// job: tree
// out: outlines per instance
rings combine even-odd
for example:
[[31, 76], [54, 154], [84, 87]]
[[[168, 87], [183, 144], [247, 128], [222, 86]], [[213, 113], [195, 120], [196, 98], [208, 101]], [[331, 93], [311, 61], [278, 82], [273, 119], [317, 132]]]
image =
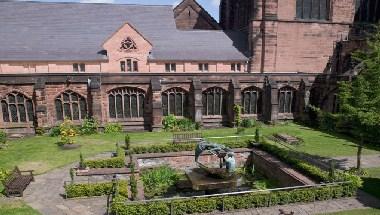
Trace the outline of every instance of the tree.
[[353, 53], [353, 58], [359, 62], [361, 66], [361, 69], [358, 75], [350, 82], [347, 81], [339, 83], [340, 117], [351, 126], [351, 131], [356, 137], [360, 138], [360, 142], [358, 146], [357, 161], [357, 168], [361, 169], [361, 154], [364, 142], [369, 139], [377, 139], [380, 135], [379, 129], [380, 125], [380, 26], [377, 26], [374, 34], [370, 38], [367, 43], [368, 47], [366, 50]]

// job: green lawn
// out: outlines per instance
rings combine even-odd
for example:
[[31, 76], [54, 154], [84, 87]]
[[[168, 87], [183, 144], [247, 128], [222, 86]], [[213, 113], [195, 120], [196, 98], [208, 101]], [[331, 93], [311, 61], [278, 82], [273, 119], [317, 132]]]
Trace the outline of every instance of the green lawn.
[[[35, 170], [37, 174], [78, 161], [80, 152], [82, 152], [85, 158], [91, 156], [108, 151], [114, 151], [116, 141], [123, 142], [124, 138], [124, 134], [99, 134], [95, 135], [76, 137], [76, 141], [83, 147], [73, 150], [62, 150], [55, 144], [58, 140], [58, 137], [32, 137], [9, 142], [9, 147], [0, 151], [0, 167], [11, 168], [17, 165], [22, 169], [31, 169]], [[290, 123], [286, 125], [264, 126], [261, 129], [261, 135], [269, 135], [275, 133], [285, 133], [303, 138], [306, 142], [300, 146], [295, 147], [297, 150], [321, 156], [351, 156], [355, 155], [357, 149], [353, 141], [345, 138], [341, 138], [302, 126]], [[167, 143], [171, 141], [172, 134], [169, 132], [137, 132], [130, 133], [132, 146], [136, 144], [144, 144]], [[230, 128], [203, 130], [202, 132], [205, 137], [212, 137], [236, 135], [236, 129]], [[246, 129], [245, 134], [250, 135], [255, 134], [255, 128], [250, 129]], [[372, 154], [377, 153], [377, 151], [365, 149], [363, 154]], [[212, 141], [220, 142], [220, 139], [212, 139]], [[230, 138], [232, 142], [236, 138]]]
[[[328, 214], [329, 215], [378, 215], [380, 214], [380, 210], [378, 209], [374, 209], [370, 208], [372, 209], [358, 209], [354, 210], [346, 211], [341, 212], [333, 213]], [[324, 215], [328, 215], [326, 214], [324, 214]]]
[[39, 215], [41, 214], [37, 211], [28, 206], [24, 203], [21, 201], [15, 201], [17, 202], [7, 203], [1, 203], [0, 201], [0, 214], [3, 215]]
[[378, 168], [373, 168], [365, 169], [368, 171], [369, 175], [365, 177], [361, 178], [363, 179], [363, 185], [362, 190], [380, 199], [380, 167], [376, 167]]

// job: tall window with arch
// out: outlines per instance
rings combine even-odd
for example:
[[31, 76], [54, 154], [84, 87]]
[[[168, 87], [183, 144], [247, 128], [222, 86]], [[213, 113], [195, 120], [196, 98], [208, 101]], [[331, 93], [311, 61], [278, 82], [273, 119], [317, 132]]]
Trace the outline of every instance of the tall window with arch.
[[227, 113], [227, 102], [228, 96], [227, 92], [223, 89], [218, 87], [214, 87], [208, 89], [204, 91], [202, 95], [203, 111], [203, 115], [207, 116], [210, 115], [226, 115]]
[[279, 98], [278, 96], [279, 102], [279, 113], [293, 113], [295, 110], [296, 95], [296, 91], [294, 88], [287, 86], [288, 87], [284, 87], [279, 90]]
[[242, 96], [242, 100], [243, 114], [261, 114], [262, 112], [262, 104], [263, 106], [262, 99], [262, 92], [259, 88], [255, 87], [251, 87], [244, 90], [243, 89]]
[[67, 118], [71, 120], [82, 120], [86, 118], [87, 116], [87, 103], [85, 98], [79, 94], [75, 92], [69, 90], [69, 91], [64, 92], [61, 94], [55, 99], [56, 117], [58, 121], [65, 120], [63, 119]]
[[188, 101], [188, 93], [184, 90], [180, 88], [172, 88], [162, 93], [162, 105], [163, 115], [165, 116], [169, 116], [167, 115], [172, 114], [176, 116], [185, 116], [189, 113], [187, 113]]
[[2, 110], [3, 122], [22, 123], [26, 123], [35, 121], [34, 120], [34, 108], [32, 100], [21, 93], [15, 92], [13, 92], [8, 94], [3, 98], [1, 100], [1, 108]]
[[144, 116], [144, 110], [145, 92], [141, 89], [130, 87], [122, 88], [115, 89], [109, 92], [108, 98], [109, 102], [109, 117], [112, 119], [122, 119], [135, 118], [139, 118]]

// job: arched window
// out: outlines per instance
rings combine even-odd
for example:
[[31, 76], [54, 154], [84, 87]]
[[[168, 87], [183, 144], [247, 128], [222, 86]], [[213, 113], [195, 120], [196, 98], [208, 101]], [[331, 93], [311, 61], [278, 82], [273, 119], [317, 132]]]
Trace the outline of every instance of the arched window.
[[9, 93], [5, 98], [1, 99], [1, 104], [3, 119], [4, 122], [22, 123], [23, 122], [33, 122], [34, 120], [34, 109], [32, 100], [28, 98], [24, 95], [20, 93], [14, 92], [13, 93]]
[[294, 112], [295, 108], [296, 97], [295, 92], [297, 91], [293, 88], [289, 87], [284, 87], [279, 90], [279, 113], [290, 113]]
[[213, 87], [215, 88], [210, 88], [203, 92], [202, 100], [203, 104], [203, 115], [226, 115], [227, 113], [227, 92], [221, 88], [217, 87]]
[[80, 120], [84, 119], [87, 115], [87, 106], [86, 99], [82, 96], [72, 91], [66, 91], [58, 96], [55, 100], [56, 114], [57, 120], [62, 120], [65, 118], [67, 118], [71, 120]]
[[242, 100], [243, 114], [261, 114], [262, 112], [262, 92], [259, 88], [253, 87], [252, 87], [245, 89], [242, 93]]
[[188, 100], [187, 92], [180, 88], [172, 88], [162, 93], [162, 103], [163, 115], [165, 116], [169, 116], [167, 115], [172, 114], [176, 116], [186, 116], [187, 114]]
[[116, 119], [135, 118], [143, 117], [144, 108], [144, 104], [145, 92], [137, 88], [126, 88], [121, 88], [113, 90], [109, 93], [109, 114], [110, 118]]

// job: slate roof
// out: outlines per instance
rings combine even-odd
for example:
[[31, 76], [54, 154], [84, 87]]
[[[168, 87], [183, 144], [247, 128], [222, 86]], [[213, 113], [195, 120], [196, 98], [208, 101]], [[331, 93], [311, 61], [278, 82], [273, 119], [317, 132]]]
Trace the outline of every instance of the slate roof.
[[127, 22], [131, 24], [153, 44], [153, 48], [150, 58], [156, 60], [207, 60], [214, 61], [237, 60], [248, 60], [244, 54], [247, 48], [246, 39], [242, 34], [236, 32], [226, 33], [222, 31], [180, 31], [176, 29], [172, 6], [123, 5], [117, 4], [91, 4], [69, 3], [13, 2], [0, 2], [0, 61], [85, 61], [106, 59], [104, 55], [98, 54], [102, 49], [103, 42], [123, 25]]

